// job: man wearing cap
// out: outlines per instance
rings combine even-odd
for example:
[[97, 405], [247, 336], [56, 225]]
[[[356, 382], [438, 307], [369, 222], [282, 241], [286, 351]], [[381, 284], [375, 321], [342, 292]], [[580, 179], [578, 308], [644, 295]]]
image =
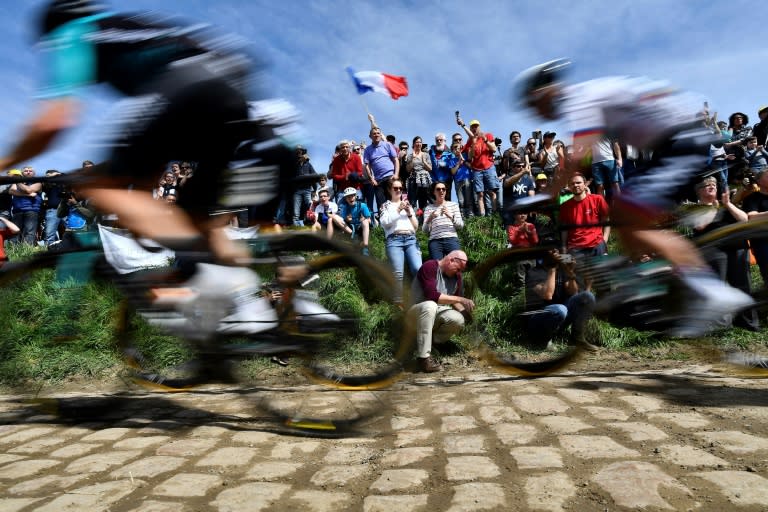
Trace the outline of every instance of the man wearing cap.
[[362, 237], [362, 242], [361, 253], [366, 256], [370, 254], [368, 247], [371, 217], [371, 213], [366, 203], [357, 200], [357, 190], [351, 186], [343, 190], [344, 200], [339, 203], [339, 213], [333, 216], [333, 221], [348, 234], [351, 234], [353, 240]]
[[[493, 134], [483, 132], [480, 128], [480, 122], [473, 118], [468, 129], [459, 116], [456, 123], [463, 128], [468, 136], [468, 141], [463, 150], [469, 157], [469, 164], [473, 172], [473, 187], [477, 197], [479, 216], [486, 215], [485, 193], [489, 194], [491, 209], [496, 202], [496, 191], [500, 188], [494, 164], [494, 155], [496, 148]], [[487, 212], [488, 216], [493, 212]]]
[[504, 192], [503, 197], [503, 208], [502, 217], [505, 227], [514, 223], [514, 215], [508, 210], [521, 198], [535, 195], [535, 186], [530, 169], [523, 160], [519, 159], [513, 161], [509, 171], [503, 181]]

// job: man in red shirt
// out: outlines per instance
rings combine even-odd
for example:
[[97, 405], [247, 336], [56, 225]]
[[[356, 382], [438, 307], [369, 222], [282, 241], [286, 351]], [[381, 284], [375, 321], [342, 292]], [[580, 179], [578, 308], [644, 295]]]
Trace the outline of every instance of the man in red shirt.
[[477, 197], [479, 215], [483, 217], [486, 213], [484, 200], [486, 191], [490, 199], [491, 209], [493, 209], [496, 199], [496, 192], [500, 187], [494, 164], [494, 154], [497, 150], [494, 140], [494, 136], [490, 133], [484, 133], [480, 128], [480, 122], [476, 119], [471, 121], [469, 130], [459, 116], [456, 123], [463, 128], [468, 136], [468, 142], [461, 151], [469, 155], [468, 163], [472, 170], [473, 187]]
[[578, 258], [596, 256], [601, 256], [607, 253], [607, 243], [610, 232], [610, 226], [606, 225], [609, 215], [609, 207], [602, 194], [589, 194], [584, 176], [579, 173], [573, 173], [569, 183], [573, 197], [563, 203], [560, 207], [560, 223], [567, 228], [562, 233], [563, 252], [568, 252]]
[[[362, 178], [363, 170], [363, 166], [361, 157], [359, 153], [351, 152], [351, 146], [350, 142], [346, 140], [342, 140], [338, 145], [339, 153], [333, 158], [328, 176], [333, 182], [335, 193], [334, 198], [337, 205], [342, 201], [344, 196], [343, 192], [347, 187], [359, 188], [359, 184]], [[351, 178], [351, 175], [356, 175], [358, 179]]]

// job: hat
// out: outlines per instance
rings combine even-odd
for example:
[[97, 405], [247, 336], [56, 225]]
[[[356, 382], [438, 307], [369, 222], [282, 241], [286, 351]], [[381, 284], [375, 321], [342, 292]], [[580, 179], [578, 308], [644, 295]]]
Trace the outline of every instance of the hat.
[[736, 112], [732, 114], [731, 114], [728, 119], [729, 125], [732, 126], [733, 124], [733, 118], [738, 115], [742, 117], [743, 119], [743, 124], [746, 125], [749, 123], [749, 119], [747, 115], [741, 112]]
[[16, 169], [13, 169], [7, 172], [8, 176], [22, 176], [22, 174], [20, 170]]
[[768, 105], [762, 105], [758, 110], [758, 115], [762, 114], [763, 112], [768, 111]]
[[343, 192], [344, 197], [350, 196], [353, 195], [357, 196], [357, 191], [355, 188], [351, 187], [347, 187]]
[[548, 179], [545, 173], [540, 173], [536, 175], [536, 180], [546, 180]]
[[543, 134], [544, 139], [545, 138], [550, 137], [554, 138], [556, 136], [556, 132], [555, 132], [548, 131]]
[[469, 125], [470, 127], [476, 125], [480, 125], [480, 124], [479, 120], [475, 119], [474, 119], [470, 121]]

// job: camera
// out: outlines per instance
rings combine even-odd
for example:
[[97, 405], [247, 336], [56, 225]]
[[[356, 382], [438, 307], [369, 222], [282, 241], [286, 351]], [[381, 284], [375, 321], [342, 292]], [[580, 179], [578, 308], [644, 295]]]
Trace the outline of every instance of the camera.
[[460, 114], [459, 110], [456, 110], [455, 112], [455, 116], [457, 120], [460, 118]]
[[494, 142], [498, 149], [499, 148], [500, 148], [503, 142], [501, 138], [496, 137], [494, 140]]
[[560, 260], [562, 264], [572, 264], [576, 261], [575, 260], [573, 256], [569, 254], [563, 254], [560, 256]]
[[542, 137], [542, 131], [540, 130], [535, 130], [537, 131], [533, 131], [531, 137], [535, 139], [540, 140]]

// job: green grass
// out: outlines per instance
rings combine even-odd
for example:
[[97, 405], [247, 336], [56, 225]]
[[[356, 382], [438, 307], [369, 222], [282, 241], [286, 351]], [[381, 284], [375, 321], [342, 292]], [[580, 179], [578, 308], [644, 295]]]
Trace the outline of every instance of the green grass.
[[[71, 377], [101, 378], [119, 371], [122, 366], [115, 341], [115, 327], [120, 301], [119, 292], [110, 283], [89, 283], [77, 286], [73, 282], [58, 283], [52, 270], [36, 272], [10, 286], [0, 288], [0, 323], [3, 327], [3, 335], [0, 339], [0, 385], [12, 386], [30, 382], [58, 382]], [[330, 341], [336, 349], [329, 356], [333, 364], [351, 368], [361, 368], [383, 364], [390, 360], [394, 349], [405, 336], [403, 314], [394, 306], [378, 299], [372, 291], [370, 280], [353, 269], [331, 269], [323, 271], [315, 291], [327, 309], [359, 319], [353, 331]], [[510, 283], [510, 269], [495, 270], [489, 277], [482, 291], [473, 296], [477, 305], [473, 323], [449, 345], [435, 348], [438, 353], [448, 354], [456, 360], [466, 359], [480, 339], [498, 350], [518, 352], [525, 349], [521, 340], [522, 324], [517, 314], [523, 306], [523, 294]], [[691, 345], [667, 339], [653, 333], [618, 327], [596, 320], [592, 322], [592, 339], [614, 351], [623, 351], [634, 357], [685, 361], [692, 359]], [[160, 369], [174, 366], [188, 359], [190, 354], [182, 342], [149, 326], [139, 318], [133, 318], [132, 326], [137, 344], [154, 368]], [[462, 245], [472, 265], [504, 248], [505, 242], [497, 217], [468, 219], [460, 235]], [[730, 329], [712, 334], [703, 344], [719, 349], [766, 350], [766, 329], [756, 333], [738, 329]], [[377, 228], [372, 231], [370, 246], [372, 258], [385, 259], [383, 229]], [[39, 249], [23, 246], [14, 246], [8, 249], [11, 260], [26, 258]], [[267, 371], [269, 364], [259, 360], [245, 365], [248, 374], [257, 375]], [[427, 260], [427, 236], [420, 232], [418, 237], [423, 253], [423, 260]], [[760, 283], [759, 273], [754, 269], [754, 282]], [[470, 271], [466, 276], [467, 284], [473, 283]], [[766, 326], [765, 313], [760, 318]]]

